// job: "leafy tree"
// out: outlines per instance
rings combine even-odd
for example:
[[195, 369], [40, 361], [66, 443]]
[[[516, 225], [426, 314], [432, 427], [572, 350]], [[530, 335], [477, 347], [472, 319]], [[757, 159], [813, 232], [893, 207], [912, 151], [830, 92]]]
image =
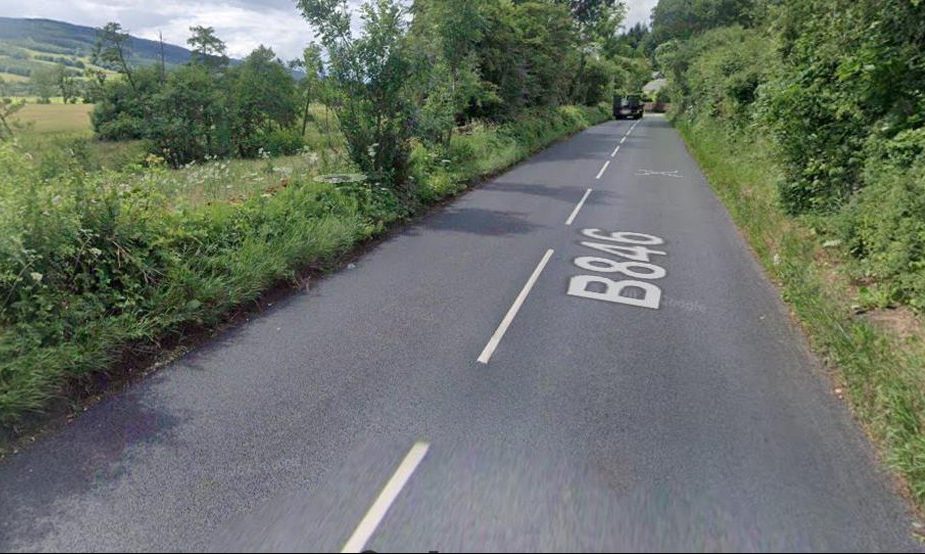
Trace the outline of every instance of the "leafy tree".
[[149, 118], [158, 113], [153, 104], [153, 98], [160, 90], [162, 86], [159, 68], [155, 66], [147, 66], [135, 71], [133, 87], [126, 79], [116, 79], [104, 80], [102, 85], [97, 86], [95, 82], [90, 93], [96, 104], [90, 118], [97, 137], [104, 140], [126, 140], [146, 138], [151, 128]]
[[491, 98], [490, 87], [481, 79], [476, 49], [486, 29], [485, 8], [490, 0], [420, 0], [414, 4], [414, 23], [412, 29], [418, 67], [415, 72], [420, 80], [423, 99], [418, 118], [418, 127], [424, 136], [436, 142], [448, 144], [458, 123], [464, 120], [469, 107]]
[[608, 17], [613, 9], [625, 3], [621, 0], [555, 0], [556, 2], [567, 6], [576, 22], [582, 25], [593, 25], [597, 22]]
[[33, 91], [39, 98], [39, 103], [49, 103], [51, 98], [55, 95], [58, 83], [58, 74], [57, 69], [53, 66], [44, 65], [32, 71], [30, 82]]
[[304, 49], [302, 58], [290, 63], [291, 67], [302, 69], [305, 75], [298, 85], [302, 96], [301, 135], [305, 135], [310, 117], [310, 107], [312, 103], [318, 101], [321, 95], [324, 84], [325, 72], [321, 46], [313, 43]]
[[517, 31], [523, 42], [519, 46], [523, 66], [526, 70], [527, 78], [523, 94], [528, 106], [557, 106], [567, 103], [571, 98], [569, 92], [575, 76], [580, 70], [581, 58], [585, 53], [578, 51], [579, 36], [569, 11], [566, 7], [556, 3], [536, 2], [525, 2], [518, 5], [515, 12]]
[[620, 42], [627, 45], [630, 49], [635, 50], [639, 49], [643, 45], [650, 33], [649, 27], [644, 22], [638, 22], [627, 30], [620, 38]]
[[477, 105], [469, 107], [466, 115], [496, 121], [512, 119], [524, 109], [526, 101], [523, 95], [524, 84], [527, 78], [522, 49], [516, 22], [516, 6], [510, 3], [498, 2], [488, 2], [484, 7], [482, 15], [485, 27], [482, 37], [475, 49], [480, 77], [483, 82], [485, 93], [483, 98]]
[[103, 96], [105, 87], [107, 80], [107, 72], [91, 67], [86, 67], [84, 71], [84, 79], [82, 85], [82, 91], [85, 102], [94, 104], [98, 103]]
[[483, 15], [485, 30], [475, 50], [478, 61], [478, 68], [485, 92], [478, 105], [470, 107], [471, 116], [500, 121], [516, 118], [524, 111], [532, 108], [556, 106], [571, 101], [570, 94], [581, 58], [580, 39], [570, 6], [567, 2], [534, 1], [489, 2], [485, 5]]
[[603, 56], [593, 56], [587, 60], [580, 89], [581, 97], [575, 100], [580, 103], [590, 106], [609, 101], [616, 85], [622, 85], [626, 79], [620, 78], [623, 74], [619, 65], [613, 61]]
[[55, 77], [56, 85], [64, 103], [69, 103], [76, 102], [80, 93], [80, 86], [77, 80], [63, 64], [58, 64], [55, 68]]
[[407, 177], [412, 131], [412, 65], [408, 37], [407, 10], [395, 0], [377, 0], [364, 3], [360, 9], [362, 33], [355, 37], [351, 29], [351, 10], [346, 2], [339, 0], [299, 0], [298, 5], [304, 16], [315, 29], [327, 52], [329, 80], [337, 94], [335, 109], [352, 159], [362, 171], [375, 178], [397, 185], [404, 183]]
[[[619, 28], [625, 16], [626, 8], [625, 3], [621, 0], [555, 0], [560, 4], [568, 7], [574, 21], [578, 38], [578, 46], [580, 54], [578, 68], [570, 88], [570, 98], [575, 102], [588, 103], [588, 81], [585, 74], [589, 59], [596, 57], [601, 50], [612, 49], [617, 38]], [[594, 69], [598, 70], [602, 67], [599, 62]], [[599, 81], [594, 76], [591, 81]]]
[[92, 58], [95, 64], [117, 71], [126, 77], [132, 89], [136, 88], [134, 73], [128, 62], [130, 35], [124, 31], [119, 23], [111, 22], [98, 30], [97, 41], [94, 48]]
[[213, 27], [198, 26], [194, 26], [189, 28], [193, 35], [186, 41], [192, 50], [191, 63], [202, 64], [212, 68], [217, 68], [226, 66], [229, 62], [227, 55], [227, 47], [225, 43], [217, 37]]
[[267, 133], [292, 126], [296, 119], [296, 89], [293, 77], [271, 49], [260, 46], [245, 59], [242, 65], [238, 67], [229, 75], [230, 85], [227, 90], [233, 141], [240, 157], [255, 157], [264, 143], [264, 138]]
[[[189, 162], [210, 157], [223, 157], [232, 154], [231, 132], [226, 113], [225, 96], [218, 87], [216, 79], [208, 67], [201, 64], [190, 64], [170, 72], [163, 87], [151, 96], [152, 110], [145, 136], [152, 141], [156, 151], [174, 166], [180, 166]], [[157, 79], [159, 71], [153, 70], [153, 74]]]
[[756, 1], [762, 0], [660, 0], [653, 10], [652, 17], [652, 39], [656, 45], [675, 39], [684, 40], [713, 28], [738, 24], [748, 26], [754, 21]]

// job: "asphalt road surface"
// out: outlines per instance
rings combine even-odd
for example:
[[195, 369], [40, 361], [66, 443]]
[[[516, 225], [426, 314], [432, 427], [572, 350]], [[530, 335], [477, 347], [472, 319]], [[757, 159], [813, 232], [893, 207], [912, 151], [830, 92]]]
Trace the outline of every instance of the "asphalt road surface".
[[155, 551], [196, 550], [375, 551], [769, 550], [916, 551], [908, 510], [821, 369], [675, 131], [659, 116], [640, 121], [608, 122], [561, 142], [386, 241], [357, 262], [170, 366], [145, 382], [90, 409], [72, 424], [0, 465], [0, 550]]

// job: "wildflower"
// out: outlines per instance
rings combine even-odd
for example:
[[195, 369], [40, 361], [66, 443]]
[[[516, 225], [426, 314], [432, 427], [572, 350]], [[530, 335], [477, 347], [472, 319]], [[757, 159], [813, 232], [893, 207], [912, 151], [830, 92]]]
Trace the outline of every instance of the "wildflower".
[[40, 283], [43, 279], [43, 274], [37, 272], [33, 272], [29, 275], [33, 280], [36, 283]]

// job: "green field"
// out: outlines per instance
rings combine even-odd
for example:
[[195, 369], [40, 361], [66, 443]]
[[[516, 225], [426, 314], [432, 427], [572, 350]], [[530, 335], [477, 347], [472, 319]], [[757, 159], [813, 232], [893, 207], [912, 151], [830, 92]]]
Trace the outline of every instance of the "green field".
[[69, 164], [79, 163], [84, 170], [120, 170], [131, 164], [137, 164], [144, 160], [147, 148], [143, 141], [106, 142], [93, 139], [90, 115], [95, 106], [87, 104], [62, 104], [59, 97], [50, 104], [28, 103], [12, 117], [15, 138], [22, 150], [29, 153], [37, 164], [49, 175], [64, 171]]
[[76, 133], [87, 134], [91, 133], [90, 116], [94, 105], [84, 104], [64, 104], [60, 103], [44, 104], [34, 104], [30, 103], [23, 107], [13, 118], [14, 125], [18, 126], [26, 133], [46, 134], [63, 133]]

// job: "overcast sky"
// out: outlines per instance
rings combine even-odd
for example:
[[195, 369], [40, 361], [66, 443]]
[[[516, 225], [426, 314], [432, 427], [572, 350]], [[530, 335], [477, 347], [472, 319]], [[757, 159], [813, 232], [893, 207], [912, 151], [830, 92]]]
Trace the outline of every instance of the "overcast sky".
[[[289, 59], [297, 57], [312, 37], [310, 29], [295, 7], [295, 0], [0, 0], [0, 16], [49, 18], [83, 25], [99, 27], [109, 21], [118, 21], [133, 35], [154, 39], [162, 32], [166, 42], [185, 46], [190, 26], [203, 25], [215, 27], [218, 36], [227, 42], [231, 57], [243, 57], [260, 44], [272, 47], [282, 58]], [[640, 21], [648, 21], [649, 13], [658, 0], [626, 0], [629, 7], [628, 26]]]

